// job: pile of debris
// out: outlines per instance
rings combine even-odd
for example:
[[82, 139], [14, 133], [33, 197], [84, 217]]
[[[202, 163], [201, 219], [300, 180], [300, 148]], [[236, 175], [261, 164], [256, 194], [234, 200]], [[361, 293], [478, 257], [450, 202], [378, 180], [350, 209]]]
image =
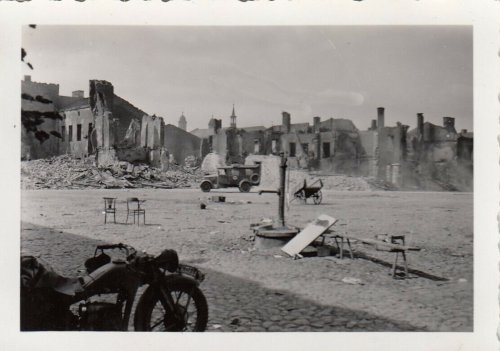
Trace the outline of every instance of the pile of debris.
[[200, 169], [188, 169], [178, 166], [172, 166], [165, 172], [144, 164], [133, 164], [126, 162], [118, 162], [110, 166], [102, 167], [96, 167], [94, 158], [76, 159], [68, 155], [64, 155], [46, 159], [21, 162], [21, 189], [54, 189], [115, 188], [139, 188], [146, 187], [170, 189], [197, 186], [201, 180], [202, 176]]

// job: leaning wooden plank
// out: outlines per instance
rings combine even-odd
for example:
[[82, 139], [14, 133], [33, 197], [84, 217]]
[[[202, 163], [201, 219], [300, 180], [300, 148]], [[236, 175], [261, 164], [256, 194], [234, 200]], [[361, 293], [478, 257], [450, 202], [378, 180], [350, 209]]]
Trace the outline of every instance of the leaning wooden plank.
[[338, 221], [334, 218], [323, 214], [318, 217], [314, 222], [310, 223], [281, 249], [284, 252], [293, 257], [300, 253], [300, 252], [329, 228]]

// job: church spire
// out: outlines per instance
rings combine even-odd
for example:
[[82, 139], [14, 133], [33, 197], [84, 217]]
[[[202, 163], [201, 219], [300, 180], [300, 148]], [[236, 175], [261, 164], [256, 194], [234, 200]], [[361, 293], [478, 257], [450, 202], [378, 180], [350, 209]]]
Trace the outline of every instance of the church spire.
[[178, 126], [180, 129], [187, 130], [187, 123], [186, 116], [185, 118], [183, 111], [180, 117], [178, 122]]
[[230, 127], [235, 128], [236, 128], [236, 119], [237, 115], [236, 117], [235, 112], [234, 102], [233, 104], [232, 115], [230, 117], [231, 122], [230, 123]]

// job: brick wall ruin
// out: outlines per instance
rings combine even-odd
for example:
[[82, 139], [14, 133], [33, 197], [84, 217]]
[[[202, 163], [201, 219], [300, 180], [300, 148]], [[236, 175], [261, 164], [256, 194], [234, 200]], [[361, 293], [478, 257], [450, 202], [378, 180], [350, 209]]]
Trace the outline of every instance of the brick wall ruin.
[[199, 160], [201, 159], [201, 139], [190, 133], [186, 132], [186, 131], [171, 124], [167, 124], [165, 127], [164, 140], [164, 144], [166, 148], [173, 157], [176, 163], [183, 164], [187, 156], [192, 156]]

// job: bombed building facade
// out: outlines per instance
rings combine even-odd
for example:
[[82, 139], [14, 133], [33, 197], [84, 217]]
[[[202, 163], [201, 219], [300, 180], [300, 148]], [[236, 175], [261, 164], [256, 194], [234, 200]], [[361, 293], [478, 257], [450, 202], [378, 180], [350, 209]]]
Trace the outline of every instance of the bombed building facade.
[[237, 163], [243, 164], [249, 155], [276, 156], [283, 152], [288, 156], [288, 164], [291, 168], [318, 171], [323, 174], [340, 174], [377, 177], [393, 184], [398, 188], [429, 189], [472, 190], [473, 176], [473, 134], [465, 130], [456, 131], [454, 117], [443, 117], [443, 125], [439, 126], [424, 121], [423, 114], [417, 113], [416, 128], [410, 130], [409, 126], [398, 123], [394, 126], [385, 126], [385, 108], [377, 108], [377, 118], [372, 120], [369, 130], [359, 130], [351, 120], [342, 118], [323, 119], [318, 116], [313, 117], [311, 123], [293, 123], [291, 114], [282, 111], [281, 124], [270, 126], [238, 127], [234, 104], [229, 120], [229, 127], [223, 127], [221, 119], [211, 118], [206, 129], [187, 130], [187, 120], [183, 112], [178, 121], [178, 126], [164, 123], [164, 118], [148, 114], [114, 93], [114, 86], [106, 81], [92, 79], [89, 83], [89, 97], [84, 97], [84, 92], [80, 90], [73, 92], [71, 96], [60, 96], [59, 85], [33, 82], [28, 75], [22, 83], [22, 114], [37, 118], [36, 129], [22, 128], [22, 159], [44, 158], [67, 153], [79, 157], [94, 155], [98, 165], [104, 165], [119, 161], [135, 163], [147, 163], [165, 171], [171, 163], [183, 164], [187, 157], [199, 163], [209, 153], [216, 153], [227, 165]]
[[440, 189], [472, 190], [473, 170], [473, 134], [463, 130], [458, 134], [454, 127], [454, 118], [443, 117], [443, 126], [439, 126], [423, 121], [423, 114], [418, 113], [416, 130], [409, 130], [409, 126], [398, 123], [394, 126], [385, 126], [385, 109], [381, 107], [377, 108], [377, 119], [372, 119], [369, 130], [359, 130], [351, 120], [340, 118], [330, 118], [322, 121], [320, 116], [313, 117], [312, 123], [292, 123], [291, 114], [282, 111], [282, 123], [268, 128], [261, 126], [237, 128], [234, 105], [229, 127], [222, 127], [222, 120], [213, 118], [209, 121], [208, 129], [198, 129], [191, 131], [202, 140], [202, 157], [210, 151], [220, 155], [226, 164], [243, 163], [248, 155], [277, 155], [283, 151], [288, 157], [288, 165], [292, 168], [314, 170], [329, 174], [341, 174], [376, 177], [384, 180], [400, 188], [423, 189]]
[[[71, 97], [59, 95], [59, 85], [33, 82], [28, 75], [22, 82], [22, 114], [36, 114], [40, 117], [37, 126], [36, 133], [42, 133], [43, 138], [36, 137], [35, 133], [23, 128], [22, 135], [22, 159], [44, 158], [64, 154], [71, 154], [78, 158], [95, 155], [97, 164], [104, 165], [118, 161], [141, 162], [166, 170], [173, 154], [179, 157], [199, 156], [200, 139], [179, 128], [165, 124], [163, 118], [148, 114], [114, 93], [114, 86], [106, 81], [92, 79], [89, 83], [89, 97], [85, 98], [82, 90], [74, 91]], [[184, 137], [178, 137], [172, 142], [177, 131], [182, 132]], [[185, 117], [179, 121], [181, 126], [186, 127]], [[171, 127], [178, 129], [172, 133]]]

